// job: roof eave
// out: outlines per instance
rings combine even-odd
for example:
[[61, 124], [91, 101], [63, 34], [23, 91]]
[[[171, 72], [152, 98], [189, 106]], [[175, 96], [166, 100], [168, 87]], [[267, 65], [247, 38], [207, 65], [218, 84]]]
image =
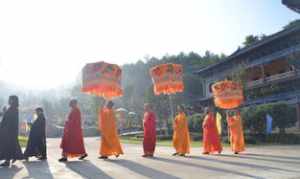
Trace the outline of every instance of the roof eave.
[[300, 26], [299, 26], [288, 29], [285, 29], [267, 37], [266, 38], [255, 43], [250, 46], [246, 47], [243, 48], [235, 52], [229, 56], [225, 59], [220, 62], [209, 66], [199, 70], [195, 72], [194, 73], [198, 75], [201, 75], [209, 70], [210, 70], [218, 66], [228, 62], [246, 53], [270, 42], [284, 36], [294, 32], [296, 31], [300, 31]]

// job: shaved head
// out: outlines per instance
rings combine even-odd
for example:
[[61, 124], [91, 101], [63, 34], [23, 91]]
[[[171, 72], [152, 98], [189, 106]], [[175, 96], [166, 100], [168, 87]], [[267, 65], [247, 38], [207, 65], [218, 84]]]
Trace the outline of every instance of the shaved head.
[[144, 110], [148, 112], [152, 110], [152, 108], [151, 104], [147, 103], [145, 103], [144, 106]]
[[76, 107], [77, 107], [78, 101], [75, 99], [71, 99], [69, 105], [69, 106], [73, 108]]
[[112, 109], [114, 105], [115, 104], [111, 101], [107, 101], [106, 103], [106, 107], [110, 109]]

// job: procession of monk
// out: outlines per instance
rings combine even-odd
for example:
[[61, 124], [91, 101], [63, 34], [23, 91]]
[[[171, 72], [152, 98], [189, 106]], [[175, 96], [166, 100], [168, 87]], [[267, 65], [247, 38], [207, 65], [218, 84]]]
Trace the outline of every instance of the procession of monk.
[[[9, 108], [3, 112], [3, 119], [0, 126], [0, 161], [4, 161], [0, 166], [5, 167], [9, 166], [17, 160], [29, 160], [29, 157], [35, 157], [39, 160], [47, 160], [46, 146], [45, 119], [43, 108], [37, 108], [35, 111], [37, 118], [32, 125], [26, 150], [23, 154], [18, 141], [18, 113], [19, 101], [17, 96], [9, 96]], [[69, 158], [73, 158], [77, 157], [80, 160], [84, 160], [88, 155], [85, 149], [83, 131], [81, 125], [81, 114], [77, 100], [73, 99], [69, 102], [70, 112], [65, 123], [63, 136], [61, 141], [62, 157], [58, 162], [67, 162]], [[100, 108], [99, 115], [99, 130], [101, 133], [101, 142], [99, 152], [99, 159], [107, 159], [112, 156], [118, 157], [124, 154], [120, 141], [116, 123], [116, 117], [114, 109], [114, 103], [111, 101], [106, 101], [106, 104]], [[177, 114], [173, 122], [173, 146], [175, 150], [174, 156], [185, 156], [190, 153], [191, 139], [189, 131], [188, 122], [184, 107], [179, 105], [177, 108]], [[221, 136], [219, 135], [216, 123], [216, 115], [212, 107], [205, 108], [205, 115], [202, 126], [203, 128], [203, 151], [202, 153], [206, 155], [216, 153], [220, 154], [222, 151]], [[144, 112], [143, 127], [144, 131], [143, 148], [143, 152], [142, 157], [154, 157], [157, 136], [156, 135], [156, 127], [157, 117], [150, 103], [144, 104]], [[241, 116], [238, 110], [232, 110], [227, 112], [227, 118], [229, 139], [233, 153], [238, 154], [245, 150], [245, 144]]]

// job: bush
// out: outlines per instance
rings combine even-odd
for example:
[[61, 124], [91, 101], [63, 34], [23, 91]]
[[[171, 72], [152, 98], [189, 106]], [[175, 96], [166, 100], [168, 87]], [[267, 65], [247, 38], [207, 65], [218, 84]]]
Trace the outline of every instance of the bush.
[[[273, 134], [269, 135], [261, 134], [257, 134], [253, 135], [248, 135], [247, 134], [246, 139], [252, 140], [257, 142], [253, 144], [260, 143], [264, 143], [281, 144], [300, 144], [300, 136], [295, 134]], [[246, 143], [248, 143], [250, 142], [246, 140]]]
[[260, 133], [264, 133], [266, 128], [266, 122], [265, 117], [266, 119], [266, 114], [268, 114], [268, 112], [263, 105], [258, 107], [253, 107], [247, 108], [242, 110], [242, 115], [244, 127], [244, 129], [249, 130], [250, 130], [250, 133], [256, 133], [254, 134]]
[[295, 134], [271, 134], [273, 135], [266, 136], [265, 141], [268, 143], [285, 144], [300, 144], [300, 136]]
[[162, 140], [160, 141], [167, 140], [172, 140], [173, 136], [171, 135], [165, 136], [167, 135], [157, 135], [157, 140]]
[[276, 128], [277, 126], [280, 130], [280, 134], [285, 133], [285, 129], [288, 127], [292, 127], [295, 123], [297, 119], [296, 118], [296, 112], [295, 108], [289, 105], [281, 103], [274, 103], [276, 104], [258, 105], [260, 106], [246, 108], [242, 110], [242, 114], [244, 121], [244, 128], [250, 130], [250, 133], [255, 134], [261, 134], [265, 133], [266, 125], [266, 115], [268, 114], [272, 116], [273, 120], [273, 126], [271, 127]]
[[260, 141], [256, 139], [256, 138], [252, 136], [246, 135], [245, 138], [245, 143], [248, 144], [258, 144]]
[[[204, 118], [203, 114], [195, 113], [197, 114], [189, 115], [187, 116], [188, 124], [190, 132], [202, 133], [202, 123], [204, 119]], [[168, 132], [169, 134], [173, 134], [173, 123], [174, 119], [173, 118], [169, 118], [168, 121]]]
[[271, 109], [271, 115], [274, 116], [274, 126], [279, 128], [280, 130], [280, 134], [285, 133], [285, 129], [288, 127], [290, 127], [294, 126], [296, 121], [297, 121], [296, 112], [295, 108], [292, 107], [287, 105], [288, 104], [276, 104], [278, 105], [274, 105]]
[[203, 133], [198, 132], [190, 132], [191, 140], [196, 141], [202, 141], [202, 137], [203, 139], [202, 134]]
[[[273, 134], [269, 135], [261, 134], [246, 134], [245, 137], [245, 143], [248, 144], [267, 144], [265, 143], [274, 144], [282, 144], [287, 145], [300, 144], [300, 136], [295, 134]], [[223, 137], [223, 143], [230, 143], [228, 137]]]
[[190, 132], [202, 133], [202, 125], [204, 118], [203, 114], [201, 114], [197, 113], [199, 114], [194, 114], [190, 116], [187, 117], [188, 121], [189, 128]]

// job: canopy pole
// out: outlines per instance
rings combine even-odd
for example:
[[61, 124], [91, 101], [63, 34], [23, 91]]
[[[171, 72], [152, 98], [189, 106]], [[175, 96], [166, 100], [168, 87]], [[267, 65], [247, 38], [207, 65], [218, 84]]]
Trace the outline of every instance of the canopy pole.
[[171, 117], [174, 118], [174, 114], [173, 103], [173, 99], [171, 94], [167, 95], [169, 96], [169, 102], [171, 114]]
[[[170, 113], [171, 119], [172, 121], [174, 118], [174, 114], [173, 101], [172, 94], [170, 94], [168, 95], [169, 99], [169, 103], [170, 109], [171, 115]], [[165, 125], [166, 131], [166, 135], [168, 135], [168, 120], [166, 120]]]

